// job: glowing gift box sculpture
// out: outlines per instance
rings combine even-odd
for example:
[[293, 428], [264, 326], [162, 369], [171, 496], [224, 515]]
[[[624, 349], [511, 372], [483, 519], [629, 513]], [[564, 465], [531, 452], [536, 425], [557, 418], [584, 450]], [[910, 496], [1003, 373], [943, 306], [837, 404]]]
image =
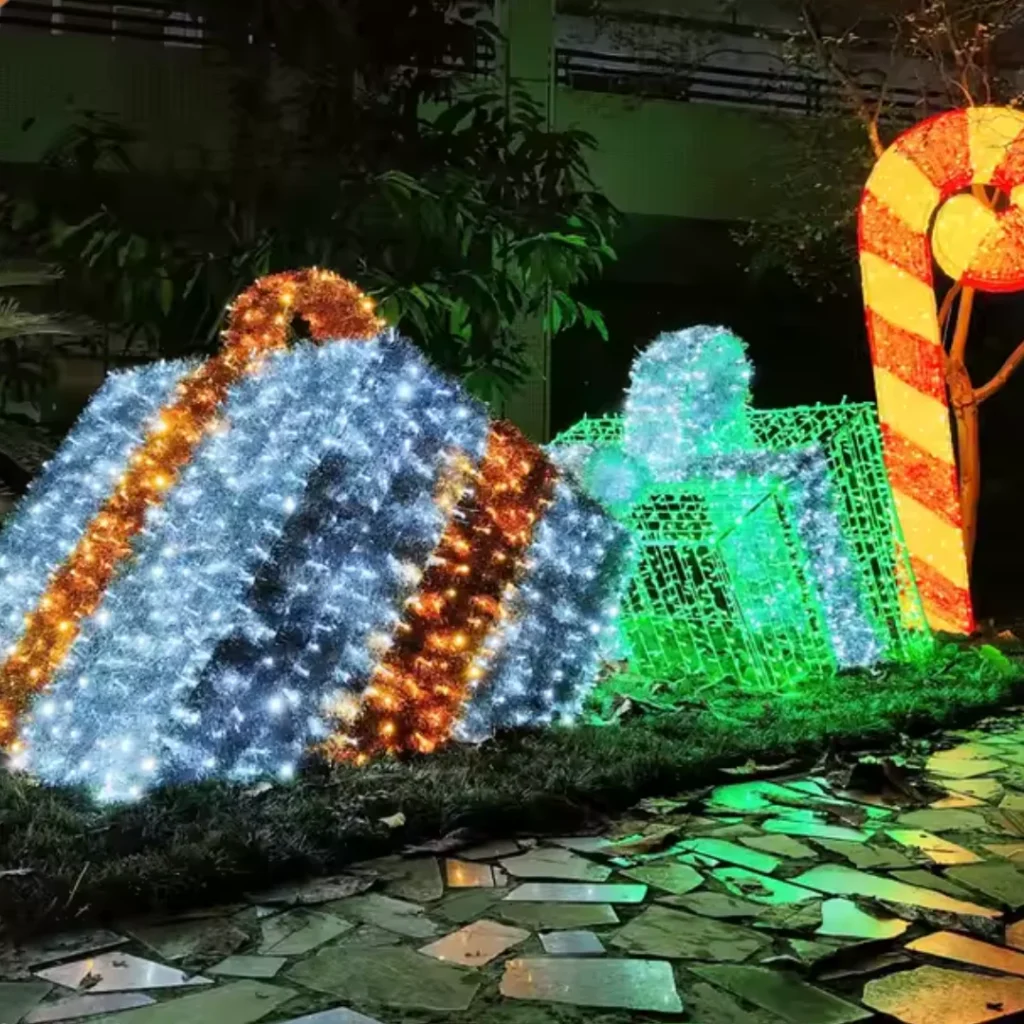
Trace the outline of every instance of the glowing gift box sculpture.
[[[323, 271], [267, 277], [237, 301], [221, 353], [202, 365], [162, 364], [111, 376], [0, 537], [0, 635], [8, 652], [0, 671], [0, 739], [14, 762], [51, 782], [86, 784], [103, 798], [131, 798], [159, 781], [274, 774], [286, 779], [311, 746], [332, 757], [360, 761], [379, 753], [432, 750], [451, 736], [479, 740], [499, 726], [572, 719], [593, 680], [603, 631], [609, 630], [628, 556], [629, 535], [595, 503], [563, 480], [545, 454], [508, 425], [490, 423], [484, 409], [375, 318], [368, 302], [351, 285]], [[286, 347], [294, 315], [301, 314], [313, 340]]]
[[635, 362], [624, 416], [583, 421], [554, 440], [553, 456], [570, 470], [634, 532], [640, 553], [623, 604], [620, 639], [635, 671], [664, 677], [738, 678], [755, 685], [778, 685], [804, 677], [891, 660], [913, 660], [928, 650], [930, 640], [900, 537], [882, 462], [879, 432], [872, 406], [851, 404], [759, 412], [750, 407], [750, 368], [743, 343], [724, 328], [702, 327], [661, 336]]

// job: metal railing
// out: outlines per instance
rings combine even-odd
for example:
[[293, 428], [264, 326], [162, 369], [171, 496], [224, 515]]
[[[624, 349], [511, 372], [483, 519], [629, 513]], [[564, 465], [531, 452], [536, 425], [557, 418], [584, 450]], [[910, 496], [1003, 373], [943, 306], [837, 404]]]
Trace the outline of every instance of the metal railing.
[[[590, 50], [559, 48], [556, 52], [557, 81], [564, 86], [585, 91], [607, 92], [687, 102], [723, 104], [808, 115], [818, 115], [840, 109], [843, 104], [842, 86], [822, 76], [768, 68], [757, 70], [708, 64], [688, 65], [657, 58], [644, 58]], [[929, 111], [943, 109], [948, 103], [944, 95], [936, 92], [927, 93], [905, 88], [886, 88], [885, 105], [886, 117], [911, 120]], [[869, 103], [878, 102], [881, 84], [864, 81], [863, 92]]]
[[49, 32], [53, 34], [76, 34], [152, 41], [171, 46], [201, 47], [208, 44], [208, 35], [202, 19], [156, 0], [137, 0], [129, 5], [93, 0], [9, 0], [0, 10], [0, 29], [10, 26]]
[[[0, 9], [0, 30], [8, 26], [59, 34], [73, 34], [149, 41], [171, 46], [211, 48], [225, 41], [199, 17], [175, 8], [173, 1], [141, 0], [128, 4], [112, 3], [107, 0], [9, 0]], [[434, 71], [490, 74], [496, 67], [495, 46], [489, 38], [480, 38], [473, 53], [447, 55]], [[239, 30], [241, 38], [245, 38], [244, 26]], [[253, 43], [253, 35], [248, 35], [248, 42]]]

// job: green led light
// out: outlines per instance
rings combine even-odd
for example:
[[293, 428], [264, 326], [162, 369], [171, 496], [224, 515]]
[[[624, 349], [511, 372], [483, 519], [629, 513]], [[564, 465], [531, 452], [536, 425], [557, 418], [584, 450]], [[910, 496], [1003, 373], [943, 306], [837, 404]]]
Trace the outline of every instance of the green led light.
[[[873, 635], [879, 662], [916, 662], [928, 657], [933, 645], [910, 568], [885, 473], [876, 410], [870, 403], [745, 411], [752, 437], [747, 448], [729, 453], [760, 459], [769, 471], [718, 478], [687, 477], [679, 482], [650, 484], [632, 501], [612, 509], [634, 534], [637, 557], [620, 616], [620, 643], [633, 671], [684, 685], [733, 679], [751, 688], [777, 689], [809, 677], [833, 673], [840, 667], [820, 583], [821, 571], [798, 524], [802, 493], [792, 474], [771, 472], [773, 456], [790, 459], [811, 453], [824, 470], [821, 476], [849, 565], [846, 576], [855, 582], [862, 618]], [[629, 458], [623, 448], [624, 422], [621, 416], [583, 420], [557, 437], [551, 447], [558, 460], [586, 476], [586, 467], [596, 455]]]

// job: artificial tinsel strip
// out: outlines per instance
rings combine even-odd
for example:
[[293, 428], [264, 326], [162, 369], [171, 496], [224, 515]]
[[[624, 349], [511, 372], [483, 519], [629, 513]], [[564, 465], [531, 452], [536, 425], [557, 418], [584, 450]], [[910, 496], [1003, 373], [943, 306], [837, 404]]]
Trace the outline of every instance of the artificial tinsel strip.
[[[960, 283], [986, 291], [1017, 290], [1024, 282], [1024, 114], [1005, 108], [981, 107], [939, 114], [904, 133], [879, 159], [867, 184], [860, 210], [859, 236], [865, 302], [888, 470], [909, 552], [919, 577], [926, 613], [933, 627], [970, 633], [974, 626], [966, 553], [960, 528], [959, 495], [945, 381], [942, 335], [932, 283], [932, 248], [943, 269]], [[1010, 208], [995, 211], [970, 194], [956, 195], [969, 186], [996, 186], [1010, 197]]]
[[233, 306], [222, 350], [181, 381], [172, 400], [157, 414], [140, 446], [132, 454], [111, 495], [88, 524], [76, 546], [50, 578], [16, 645], [0, 669], [0, 747], [12, 746], [19, 718], [34, 694], [46, 687], [70, 650], [84, 619], [96, 612], [112, 579], [131, 553], [133, 540], [142, 530], [148, 510], [161, 504], [207, 433], [217, 424], [219, 411], [231, 387], [258, 368], [264, 355], [287, 346], [294, 317], [303, 317], [314, 340], [373, 338], [383, 325], [374, 314], [372, 300], [337, 275], [315, 269], [265, 277], [241, 296]]
[[449, 738], [463, 707], [483, 672], [477, 661], [489, 633], [500, 619], [509, 590], [522, 575], [524, 555], [531, 542], [535, 525], [550, 502], [556, 476], [553, 465], [510, 424], [499, 423], [491, 427], [486, 454], [474, 474], [474, 486], [458, 502], [418, 589], [396, 629], [391, 649], [378, 667], [348, 723], [339, 723], [339, 731], [324, 745], [327, 756], [362, 763], [377, 754], [410, 751], [429, 753]]

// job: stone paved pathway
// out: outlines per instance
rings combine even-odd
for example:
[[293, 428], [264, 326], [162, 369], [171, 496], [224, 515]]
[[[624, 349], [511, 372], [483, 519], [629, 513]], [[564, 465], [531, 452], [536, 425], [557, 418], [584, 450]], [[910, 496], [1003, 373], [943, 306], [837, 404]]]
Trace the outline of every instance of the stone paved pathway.
[[871, 1020], [926, 1024], [969, 1024], [1015, 1020], [1024, 1010], [1024, 717], [993, 720], [983, 730], [957, 734], [918, 767], [865, 758], [850, 772], [786, 775], [754, 770], [703, 794], [643, 801], [628, 818], [594, 836], [499, 839], [467, 848], [453, 841], [429, 852], [353, 865], [345, 875], [253, 894], [248, 903], [164, 920], [124, 921], [110, 931], [56, 936], [0, 963], [0, 1024], [28, 1024], [77, 1019], [113, 1024], [424, 1024], [448, 1020], [456, 1024], [607, 1024], [659, 1020], [720, 1024], [839, 1024]]

